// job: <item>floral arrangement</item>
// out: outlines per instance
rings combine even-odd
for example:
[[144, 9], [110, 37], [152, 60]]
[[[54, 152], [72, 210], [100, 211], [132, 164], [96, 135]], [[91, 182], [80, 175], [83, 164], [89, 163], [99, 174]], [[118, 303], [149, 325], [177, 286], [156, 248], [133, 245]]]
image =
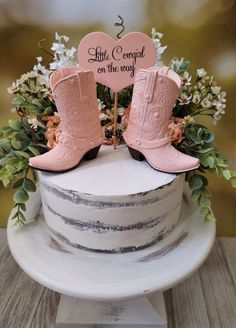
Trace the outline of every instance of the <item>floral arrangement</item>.
[[[25, 203], [29, 197], [29, 193], [35, 191], [37, 178], [36, 171], [28, 166], [28, 161], [30, 157], [41, 154], [54, 147], [60, 133], [60, 121], [55, 104], [51, 96], [49, 77], [52, 72], [59, 67], [76, 65], [75, 56], [75, 47], [68, 49], [65, 44], [70, 40], [65, 36], [61, 36], [56, 33], [51, 49], [53, 53], [46, 52], [52, 56], [52, 61], [47, 69], [42, 63], [42, 57], [37, 57], [37, 63], [30, 72], [23, 74], [7, 91], [13, 95], [12, 103], [14, 107], [12, 111], [18, 113], [18, 119], [10, 119], [8, 126], [0, 126], [0, 180], [5, 187], [16, 189], [14, 196], [14, 205], [16, 209], [12, 218], [16, 224], [26, 225], [24, 213], [26, 209]], [[190, 63], [183, 59], [173, 58], [168, 66], [179, 74], [182, 80], [182, 86], [169, 125], [169, 132], [173, 145], [182, 152], [199, 158], [201, 164], [197, 170], [186, 173], [186, 178], [192, 193], [192, 198], [197, 202], [201, 209], [201, 215], [206, 221], [215, 219], [211, 206], [207, 176], [207, 172], [214, 172], [219, 176], [232, 183], [232, 187], [236, 187], [236, 173], [229, 170], [227, 159], [218, 150], [214, 144], [214, 135], [206, 127], [199, 123], [201, 116], [209, 116], [213, 119], [213, 123], [217, 122], [225, 112], [226, 102], [226, 94], [210, 75], [203, 68], [197, 69], [195, 76], [191, 76], [189, 70]], [[104, 129], [105, 143], [112, 144], [115, 135], [119, 142], [123, 142], [122, 135], [127, 125], [132, 94], [132, 86], [125, 88], [119, 93], [118, 106], [117, 128], [114, 132], [114, 93], [107, 87], [97, 83], [97, 95], [101, 124]], [[161, 56], [167, 47], [161, 45], [162, 34], [152, 28], [152, 38], [157, 50], [157, 65], [162, 65]]]

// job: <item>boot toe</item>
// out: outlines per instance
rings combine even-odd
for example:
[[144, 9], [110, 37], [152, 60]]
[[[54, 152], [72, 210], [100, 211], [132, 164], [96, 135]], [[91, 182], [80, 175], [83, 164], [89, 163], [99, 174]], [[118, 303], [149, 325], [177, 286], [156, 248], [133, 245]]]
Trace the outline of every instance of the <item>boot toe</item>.
[[177, 150], [171, 145], [166, 145], [166, 146], [154, 149], [146, 149], [142, 152], [146, 158], [149, 164], [154, 168], [163, 172], [172, 173], [179, 173], [189, 171], [198, 168], [199, 164], [199, 160], [191, 156], [184, 154]]

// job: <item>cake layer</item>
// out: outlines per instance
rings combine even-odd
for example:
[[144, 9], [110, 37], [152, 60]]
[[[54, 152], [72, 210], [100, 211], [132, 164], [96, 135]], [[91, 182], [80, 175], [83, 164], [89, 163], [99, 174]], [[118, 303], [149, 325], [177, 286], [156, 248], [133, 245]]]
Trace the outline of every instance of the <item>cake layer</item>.
[[39, 176], [44, 215], [47, 223], [55, 237], [68, 244], [79, 248], [104, 252], [121, 252], [137, 250], [153, 244], [162, 238], [173, 229], [178, 219], [181, 205], [184, 175], [178, 175], [162, 173], [151, 168], [145, 161], [141, 162], [134, 161], [130, 156], [126, 147], [121, 145], [115, 152], [110, 146], [103, 146], [96, 159], [89, 162], [84, 161], [75, 169], [66, 173], [50, 173], [40, 172]]

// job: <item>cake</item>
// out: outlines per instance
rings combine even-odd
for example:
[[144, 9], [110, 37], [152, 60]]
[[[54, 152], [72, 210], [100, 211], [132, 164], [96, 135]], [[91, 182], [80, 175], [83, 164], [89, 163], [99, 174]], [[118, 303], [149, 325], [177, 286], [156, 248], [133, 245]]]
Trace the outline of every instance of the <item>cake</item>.
[[136, 251], [152, 245], [163, 239], [175, 226], [179, 218], [184, 180], [184, 174], [173, 174], [163, 173], [152, 169], [146, 161], [141, 162], [135, 161], [131, 158], [125, 145], [120, 146], [114, 151], [112, 147], [103, 145], [96, 159], [91, 161], [82, 161], [77, 168], [65, 173], [59, 173], [39, 172], [40, 187], [44, 217], [51, 233], [56, 240], [77, 248], [96, 252], [117, 253]]

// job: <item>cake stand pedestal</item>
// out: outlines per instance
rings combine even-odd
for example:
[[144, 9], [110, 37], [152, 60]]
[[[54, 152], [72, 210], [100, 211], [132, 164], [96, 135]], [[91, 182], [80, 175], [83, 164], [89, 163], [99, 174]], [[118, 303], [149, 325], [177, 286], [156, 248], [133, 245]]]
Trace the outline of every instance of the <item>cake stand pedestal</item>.
[[19, 266], [32, 278], [43, 285], [62, 294], [56, 322], [56, 328], [96, 328], [101, 327], [108, 328], [112, 327], [117, 328], [154, 328], [167, 327], [167, 322], [164, 302], [162, 291], [169, 289], [185, 279], [198, 269], [208, 255], [214, 241], [215, 233], [215, 222], [204, 222], [200, 217], [198, 209], [194, 207], [188, 196], [184, 194], [180, 220], [174, 230], [165, 238], [154, 246], [136, 252], [120, 254], [108, 254], [96, 253], [75, 249], [52, 238], [40, 210], [40, 193], [33, 193], [28, 202], [26, 215], [29, 221], [36, 216], [35, 220], [27, 227], [20, 227], [14, 226], [14, 222], [9, 219], [8, 228], [8, 241], [11, 252]]
[[104, 302], [106, 301], [95, 301], [83, 300], [63, 295], [61, 298], [56, 320], [56, 328], [70, 328], [74, 327], [79, 328], [101, 328], [148, 328], [167, 328], [167, 319], [163, 295], [162, 293], [158, 293], [153, 296], [148, 298], [143, 297], [130, 300]]

